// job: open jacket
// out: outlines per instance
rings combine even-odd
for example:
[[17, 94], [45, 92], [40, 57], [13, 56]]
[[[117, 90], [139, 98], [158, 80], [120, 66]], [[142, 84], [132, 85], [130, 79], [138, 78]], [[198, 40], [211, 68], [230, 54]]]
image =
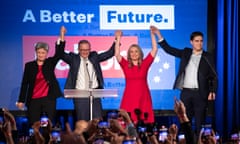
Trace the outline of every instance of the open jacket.
[[[54, 56], [50, 57], [49, 57], [45, 60], [43, 65], [42, 67], [42, 71], [43, 75], [49, 86], [49, 89], [47, 97], [50, 99], [54, 100], [58, 97], [63, 95], [60, 88], [59, 84], [54, 73], [55, 67], [57, 63], [64, 51], [65, 43], [66, 42], [60, 42], [60, 44], [55, 46], [55, 52]], [[33, 61], [29, 62], [28, 61], [25, 65], [22, 81], [20, 91], [18, 102], [22, 102], [27, 104], [25, 105], [28, 106], [30, 100], [31, 100], [34, 88], [35, 80], [36, 80], [36, 76], [38, 72], [38, 65], [36, 60]]]
[[[102, 62], [114, 56], [115, 48], [115, 41], [110, 48], [110, 49], [105, 52], [99, 54], [95, 51], [91, 51], [88, 57], [89, 61], [93, 64], [97, 78], [98, 84], [98, 89], [103, 89], [104, 82], [103, 79], [102, 71], [101, 69], [100, 62]], [[65, 86], [65, 89], [74, 89], [76, 88], [76, 84], [77, 76], [79, 68], [81, 61], [80, 55], [71, 52], [69, 53], [64, 53], [62, 58], [66, 63], [70, 65], [70, 69], [68, 73], [68, 75]]]
[[[198, 83], [200, 95], [204, 97], [202, 98], [207, 98], [210, 91], [211, 92], [216, 92], [217, 86], [217, 75], [214, 66], [213, 58], [210, 54], [210, 53], [203, 51], [200, 61], [198, 69]], [[174, 84], [174, 88], [181, 89], [183, 88], [183, 81], [184, 79], [186, 66], [188, 65], [190, 58], [192, 54], [192, 48], [177, 49], [177, 48], [172, 47], [168, 44], [166, 40], [164, 40], [158, 43], [162, 47], [164, 51], [173, 56], [177, 57], [181, 59], [178, 73]]]

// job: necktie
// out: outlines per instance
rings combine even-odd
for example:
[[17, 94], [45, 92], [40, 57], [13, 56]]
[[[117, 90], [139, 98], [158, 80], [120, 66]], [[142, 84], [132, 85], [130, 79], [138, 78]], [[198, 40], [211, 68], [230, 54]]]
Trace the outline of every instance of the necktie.
[[88, 66], [88, 64], [86, 59], [83, 60], [84, 67], [83, 65], [84, 70], [85, 84], [85, 88], [88, 89], [90, 88], [89, 82], [90, 78], [89, 80], [90, 75], [89, 77]]

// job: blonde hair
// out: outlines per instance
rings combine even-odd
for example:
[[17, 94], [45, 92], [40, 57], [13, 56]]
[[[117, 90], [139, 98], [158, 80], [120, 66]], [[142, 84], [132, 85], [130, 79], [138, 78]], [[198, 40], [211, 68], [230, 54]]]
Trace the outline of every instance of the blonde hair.
[[130, 49], [133, 47], [137, 48], [138, 52], [139, 52], [140, 56], [138, 60], [138, 65], [139, 69], [142, 62], [144, 56], [143, 52], [141, 48], [138, 44], [132, 44], [129, 48], [127, 52], [127, 59], [129, 62], [129, 67], [132, 67], [133, 65], [132, 58], [131, 60], [130, 53]]

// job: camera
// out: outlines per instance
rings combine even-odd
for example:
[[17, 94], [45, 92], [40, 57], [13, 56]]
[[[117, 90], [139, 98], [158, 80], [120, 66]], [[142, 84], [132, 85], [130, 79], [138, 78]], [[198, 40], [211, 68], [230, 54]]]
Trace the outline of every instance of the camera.
[[212, 133], [212, 131], [211, 124], [206, 124], [208, 125], [204, 125], [202, 126], [204, 130], [202, 135], [206, 137], [206, 136], [210, 136]]
[[204, 131], [204, 136], [210, 136], [211, 134], [212, 129], [210, 128], [205, 128]]
[[159, 129], [157, 125], [158, 124], [154, 124], [153, 126], [148, 129], [152, 130], [152, 134], [156, 136], [160, 135], [159, 134]]
[[43, 114], [40, 119], [41, 128], [42, 127], [47, 127], [48, 125], [48, 120], [49, 120], [47, 115], [45, 114]]
[[103, 144], [104, 143], [104, 139], [102, 138], [96, 138], [93, 144]]
[[0, 124], [1, 126], [4, 122], [4, 112], [2, 108], [0, 110]]
[[109, 111], [107, 114], [107, 118], [110, 119], [117, 119], [118, 117], [118, 111]]
[[239, 136], [238, 138], [238, 133], [235, 133], [231, 134], [231, 140], [235, 140], [233, 141], [238, 140]]
[[211, 136], [212, 135], [212, 131], [211, 124], [206, 124], [208, 125], [204, 125], [202, 126], [203, 130], [202, 137], [200, 138], [204, 139], [208, 139], [210, 135]]
[[157, 127], [155, 126], [153, 127], [148, 125], [147, 128], [146, 132], [147, 130], [147, 135], [150, 136], [154, 135], [157, 136], [158, 136], [158, 134], [159, 132]]
[[168, 128], [162, 128], [161, 130], [160, 128], [158, 140], [161, 142], [164, 142], [167, 137], [168, 134], [167, 129]]
[[59, 128], [54, 128], [51, 133], [52, 138], [55, 143], [60, 143], [61, 141], [61, 133], [60, 135], [61, 129]]
[[185, 135], [183, 134], [179, 134], [178, 137], [179, 140], [185, 139]]
[[98, 124], [98, 128], [109, 128], [110, 126], [109, 122], [105, 121], [100, 121]]
[[3, 116], [0, 115], [0, 125], [4, 123], [4, 119]]
[[29, 137], [32, 137], [34, 135], [34, 131], [33, 128], [29, 128], [28, 134], [29, 132]]
[[216, 131], [215, 138], [217, 141], [220, 140], [220, 136]]
[[147, 141], [147, 135], [149, 135], [147, 127], [147, 125], [143, 123], [138, 125], [137, 126], [138, 137], [141, 139], [142, 143], [146, 143]]
[[146, 132], [147, 128], [144, 126], [138, 126], [138, 132], [142, 132], [142, 133]]
[[106, 129], [110, 128], [110, 126], [109, 122], [105, 121], [100, 121], [99, 120], [98, 124], [97, 128], [98, 126], [97, 132], [95, 136], [95, 140], [98, 140], [93, 144], [97, 143], [101, 144], [103, 143], [99, 143], [102, 139], [103, 141], [106, 135]]
[[134, 140], [125, 140], [121, 143], [124, 144], [136, 144], [136, 141]]

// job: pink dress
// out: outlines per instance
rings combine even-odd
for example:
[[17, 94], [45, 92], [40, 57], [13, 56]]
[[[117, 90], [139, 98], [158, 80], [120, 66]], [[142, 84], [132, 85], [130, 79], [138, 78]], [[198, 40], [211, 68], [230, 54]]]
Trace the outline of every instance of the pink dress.
[[[143, 119], [145, 123], [153, 123], [154, 121], [154, 115], [152, 107], [152, 102], [150, 92], [147, 81], [148, 70], [154, 59], [150, 53], [149, 53], [145, 59], [143, 61], [140, 67], [136, 66], [134, 66], [130, 68], [128, 66], [128, 61], [124, 58], [119, 62], [122, 69], [124, 73], [125, 77], [126, 84], [121, 103], [120, 107], [121, 109], [125, 109], [126, 111], [131, 113], [131, 117], [134, 123], [136, 123], [138, 119], [134, 111], [136, 109], [140, 109], [142, 113], [141, 117], [140, 118], [142, 121]], [[146, 120], [144, 117], [144, 113], [147, 113], [148, 116]]]

